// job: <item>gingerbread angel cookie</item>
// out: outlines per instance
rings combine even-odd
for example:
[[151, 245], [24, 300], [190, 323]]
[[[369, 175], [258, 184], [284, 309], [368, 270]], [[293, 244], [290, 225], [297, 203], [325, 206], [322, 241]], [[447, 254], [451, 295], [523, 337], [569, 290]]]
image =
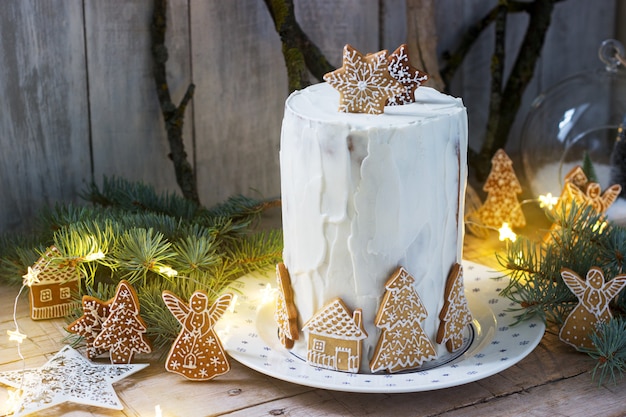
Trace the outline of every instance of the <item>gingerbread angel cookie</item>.
[[595, 330], [597, 323], [608, 322], [612, 317], [609, 307], [609, 303], [620, 291], [626, 287], [626, 275], [618, 275], [606, 283], [603, 272], [599, 267], [592, 267], [587, 273], [585, 281], [573, 271], [563, 267], [560, 274], [566, 284], [579, 300], [579, 304], [571, 311], [560, 330], [559, 337], [562, 341], [577, 348], [592, 348], [593, 344], [588, 335]]
[[167, 307], [183, 327], [170, 349], [165, 366], [167, 371], [179, 374], [190, 380], [198, 381], [209, 380], [217, 376], [227, 373], [230, 369], [230, 365], [224, 349], [214, 329], [214, 325], [226, 310], [232, 299], [232, 294], [228, 293], [222, 295], [211, 305], [208, 296], [204, 291], [197, 290], [191, 296], [188, 304], [169, 291], [163, 291], [162, 297]]

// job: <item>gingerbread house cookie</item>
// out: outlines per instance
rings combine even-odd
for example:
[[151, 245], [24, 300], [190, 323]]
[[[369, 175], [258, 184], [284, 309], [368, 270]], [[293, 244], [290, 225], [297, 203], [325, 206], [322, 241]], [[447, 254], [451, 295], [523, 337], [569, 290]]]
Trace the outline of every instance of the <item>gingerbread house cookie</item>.
[[355, 373], [359, 372], [362, 340], [367, 337], [362, 321], [361, 310], [357, 309], [351, 314], [341, 299], [335, 298], [325, 306], [303, 325], [303, 330], [308, 330], [309, 336], [308, 341], [307, 360], [310, 364], [320, 367], [333, 370]]
[[57, 248], [52, 245], [37, 261], [30, 270], [37, 271], [37, 279], [31, 283], [29, 295], [30, 315], [33, 320], [39, 320], [63, 317], [69, 315], [72, 310], [79, 307], [80, 303], [76, 298], [80, 274], [73, 264], [63, 264], [58, 261], [60, 254]]

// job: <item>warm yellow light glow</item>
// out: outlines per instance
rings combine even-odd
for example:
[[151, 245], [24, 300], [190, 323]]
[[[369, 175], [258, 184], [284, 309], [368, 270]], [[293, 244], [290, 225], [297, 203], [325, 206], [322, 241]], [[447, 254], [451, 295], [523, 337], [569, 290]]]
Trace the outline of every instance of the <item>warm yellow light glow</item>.
[[8, 398], [6, 402], [6, 407], [7, 415], [16, 414], [19, 410], [21, 402], [21, 391], [18, 389], [7, 389], [8, 393]]
[[7, 330], [7, 333], [10, 341], [16, 341], [20, 345], [27, 336], [19, 331], [19, 329], [14, 329], [16, 330]]
[[168, 277], [174, 277], [178, 275], [178, 272], [172, 268], [168, 266], [157, 266], [155, 269], [158, 274], [164, 275]]
[[90, 261], [94, 261], [99, 259], [103, 259], [105, 256], [103, 252], [102, 251], [98, 251], [90, 254], [84, 257], [84, 260], [88, 262]]
[[155, 417], [162, 417], [162, 411], [160, 405], [156, 405], [155, 408]]
[[540, 205], [541, 208], [546, 208], [549, 210], [553, 210], [554, 206], [558, 203], [558, 198], [554, 196], [550, 193], [545, 194], [547, 195], [540, 195], [538, 198]]
[[502, 241], [509, 240], [514, 243], [517, 237], [517, 236], [510, 227], [508, 223], [504, 222], [499, 230], [499, 240]]
[[592, 227], [592, 231], [601, 235], [608, 225], [609, 224], [605, 221], [597, 221], [595, 225]]
[[226, 309], [232, 313], [234, 313], [238, 297], [238, 295], [236, 294], [234, 294], [228, 308]]
[[262, 298], [262, 304], [264, 304], [270, 302], [274, 300], [274, 290], [270, 284], [269, 283], [261, 290]]
[[36, 283], [39, 283], [40, 281], [38, 277], [40, 271], [29, 266], [28, 269], [27, 274], [22, 276], [23, 280], [23, 284], [28, 286], [29, 287]]

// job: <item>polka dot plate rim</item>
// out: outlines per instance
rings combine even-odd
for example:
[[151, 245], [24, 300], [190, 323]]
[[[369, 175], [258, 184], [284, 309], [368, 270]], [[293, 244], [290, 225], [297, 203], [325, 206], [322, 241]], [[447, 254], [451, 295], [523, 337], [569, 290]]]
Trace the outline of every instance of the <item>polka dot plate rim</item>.
[[231, 283], [230, 289], [236, 296], [231, 306], [215, 326], [219, 336], [228, 354], [243, 365], [271, 377], [301, 385], [337, 391], [368, 393], [401, 393], [427, 391], [448, 388], [480, 380], [498, 373], [514, 365], [531, 353], [541, 340], [545, 331], [545, 325], [538, 317], [514, 325], [514, 313], [505, 311], [516, 304], [498, 295], [508, 282], [508, 278], [486, 266], [463, 260], [465, 293], [473, 316], [473, 339], [463, 354], [434, 368], [391, 374], [354, 374], [319, 368], [310, 365], [282, 347], [278, 341], [273, 314], [276, 280], [273, 270], [252, 272]]

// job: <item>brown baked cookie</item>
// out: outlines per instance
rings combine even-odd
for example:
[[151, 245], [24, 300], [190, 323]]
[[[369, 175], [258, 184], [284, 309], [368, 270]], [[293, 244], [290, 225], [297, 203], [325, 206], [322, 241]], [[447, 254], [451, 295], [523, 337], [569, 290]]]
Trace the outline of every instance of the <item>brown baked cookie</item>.
[[339, 112], [382, 114], [387, 100], [404, 93], [405, 88], [402, 84], [392, 77], [388, 70], [387, 51], [385, 50], [365, 56], [351, 46], [346, 44], [343, 53], [343, 66], [324, 75], [324, 80], [338, 91], [340, 95]]
[[64, 317], [70, 314], [73, 309], [77, 308], [80, 304], [76, 296], [78, 292], [78, 285], [80, 273], [74, 265], [60, 263], [58, 258], [60, 254], [56, 247], [51, 246], [37, 261], [24, 277], [32, 277], [29, 294], [30, 315], [33, 320], [38, 320]]
[[226, 373], [230, 370], [230, 363], [219, 338], [214, 329], [214, 325], [227, 309], [233, 297], [230, 293], [223, 294], [211, 305], [208, 296], [203, 290], [197, 290], [191, 296], [188, 304], [169, 291], [163, 291], [162, 297], [167, 307], [182, 326], [181, 330], [171, 347], [166, 362], [165, 369], [170, 372], [177, 373], [192, 381], [205, 381]]
[[463, 333], [466, 326], [472, 322], [472, 316], [468, 306], [464, 292], [463, 277], [463, 269], [460, 263], [455, 263], [447, 279], [444, 294], [444, 304], [439, 314], [440, 322], [436, 339], [437, 344], [446, 343], [446, 347], [449, 352], [454, 352], [461, 348], [463, 343]]
[[93, 359], [108, 351], [107, 349], [95, 347], [93, 343], [102, 330], [102, 325], [108, 316], [110, 309], [110, 305], [113, 300], [103, 301], [91, 296], [86, 295], [82, 297], [83, 315], [71, 323], [67, 327], [67, 331], [77, 334], [83, 337], [86, 345], [86, 351], [88, 359]]
[[389, 65], [388, 69], [392, 77], [401, 83], [405, 88], [404, 92], [391, 98], [387, 101], [387, 105], [403, 105], [415, 102], [415, 91], [420, 85], [428, 80], [428, 75], [411, 66], [408, 54], [408, 48], [406, 44], [401, 44], [388, 58]]
[[404, 267], [400, 267], [392, 275], [385, 284], [386, 291], [376, 316], [374, 323], [382, 331], [370, 363], [371, 372], [386, 370], [391, 373], [416, 368], [426, 361], [435, 359], [437, 355], [432, 343], [422, 328], [420, 323], [428, 316], [427, 312], [416, 291], [413, 286], [415, 280]]
[[594, 346], [588, 335], [595, 331], [598, 323], [607, 322], [613, 317], [608, 304], [620, 291], [626, 287], [626, 275], [618, 275], [606, 283], [602, 269], [593, 266], [586, 274], [586, 279], [582, 279], [576, 272], [567, 268], [561, 268], [561, 275], [563, 280], [570, 290], [575, 294], [579, 301], [578, 305], [571, 311], [560, 330], [559, 335], [560, 340], [577, 348], [593, 348]]
[[117, 285], [116, 293], [110, 305], [109, 315], [102, 325], [102, 330], [93, 343], [94, 348], [109, 349], [111, 362], [115, 364], [131, 363], [134, 353], [151, 353], [151, 346], [146, 334], [147, 327], [140, 315], [140, 307], [138, 298], [134, 289], [128, 281], [123, 280]]
[[295, 340], [299, 339], [298, 324], [298, 314], [297, 309], [294, 303], [294, 299], [289, 272], [284, 264], [281, 262], [276, 265], [276, 274], [278, 286], [278, 295], [276, 301], [276, 306], [274, 318], [278, 325], [279, 337], [281, 344], [288, 349], [292, 348]]
[[312, 365], [328, 369], [354, 373], [358, 373], [360, 364], [362, 340], [366, 338], [367, 334], [363, 327], [361, 309], [356, 309], [352, 314], [340, 298], [334, 298], [304, 324], [303, 329], [308, 331], [307, 362]]

